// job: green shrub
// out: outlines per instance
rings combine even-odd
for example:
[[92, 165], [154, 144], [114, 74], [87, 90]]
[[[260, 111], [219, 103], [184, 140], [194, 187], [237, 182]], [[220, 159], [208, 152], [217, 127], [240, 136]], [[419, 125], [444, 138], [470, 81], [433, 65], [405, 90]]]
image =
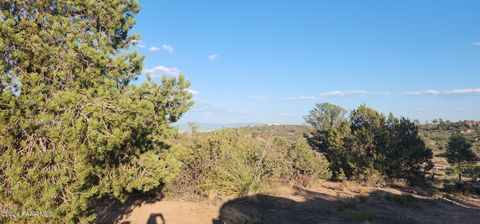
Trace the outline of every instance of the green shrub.
[[203, 186], [208, 190], [216, 192], [219, 192], [230, 195], [240, 195], [240, 196], [258, 193], [264, 190], [268, 184], [271, 177], [271, 170], [269, 170], [265, 163], [265, 156], [258, 151], [252, 151], [248, 152], [248, 148], [246, 153], [240, 151], [232, 152], [227, 159], [218, 164], [209, 174], [205, 180]]
[[201, 195], [221, 194], [232, 195], [244, 195], [261, 191], [277, 173], [273, 164], [277, 163], [273, 161], [269, 161], [270, 157], [266, 153], [265, 149], [246, 133], [242, 131], [230, 129], [206, 133], [197, 133], [192, 140], [183, 140], [184, 147], [177, 154], [178, 158], [183, 164], [181, 171], [171, 188], [169, 188], [170, 192], [179, 194], [188, 193], [179, 191], [179, 189]]
[[295, 178], [310, 177], [325, 179], [329, 178], [331, 175], [328, 162], [322, 154], [315, 153], [306, 140], [307, 139], [299, 139], [288, 151], [288, 155], [287, 159], [291, 164], [292, 173]]
[[179, 141], [183, 146], [178, 148], [176, 155], [183, 165], [175, 183], [168, 187], [168, 191], [173, 194], [180, 194], [191, 193], [204, 196], [227, 195], [246, 195], [264, 191], [274, 184], [283, 183], [293, 180], [304, 184], [306, 180], [326, 178], [330, 175], [326, 159], [321, 155], [315, 153], [304, 139], [300, 139], [293, 145], [283, 138], [276, 138], [266, 142], [256, 140], [246, 131], [239, 129], [227, 129], [206, 133], [197, 133], [191, 138], [185, 135]]

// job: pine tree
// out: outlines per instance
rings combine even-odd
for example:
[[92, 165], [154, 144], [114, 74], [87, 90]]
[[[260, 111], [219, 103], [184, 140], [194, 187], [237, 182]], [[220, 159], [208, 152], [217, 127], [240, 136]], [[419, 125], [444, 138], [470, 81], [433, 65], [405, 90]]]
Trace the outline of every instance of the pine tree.
[[135, 22], [134, 16], [140, 9], [138, 1], [128, 0], [79, 1], [59, 0], [2, 0], [0, 4], [0, 180], [0, 209], [10, 211], [48, 212], [52, 217], [47, 219], [40, 217], [19, 217], [30, 222], [58, 222], [86, 223], [93, 222], [94, 216], [91, 206], [94, 199], [106, 196], [115, 197], [124, 200], [132, 191], [149, 191], [157, 189], [172, 180], [180, 164], [169, 153], [169, 140], [176, 132], [169, 125], [178, 120], [192, 104], [191, 97], [187, 90], [189, 83], [183, 77], [173, 78], [164, 77], [159, 85], [151, 82], [132, 86], [131, 81], [136, 79], [142, 70], [143, 57], [130, 49], [139, 39], [138, 35], [130, 35], [129, 31]]
[[351, 139], [350, 127], [346, 118], [346, 110], [336, 105], [328, 103], [323, 103], [321, 104], [316, 104], [316, 107], [310, 111], [309, 115], [305, 116], [305, 121], [312, 128], [311, 132], [306, 135], [308, 142], [312, 148], [324, 154], [329, 163], [329, 167], [332, 174], [332, 179], [337, 179], [342, 176], [345, 176], [350, 179], [352, 175], [352, 169], [348, 160], [351, 153], [350, 147], [347, 145], [352, 141], [348, 141]]
[[345, 119], [346, 111], [337, 106], [329, 104], [319, 104], [305, 119], [312, 129], [306, 137], [312, 148], [323, 153], [329, 162], [333, 180], [343, 175], [348, 179], [355, 179], [364, 181], [375, 180], [378, 175], [389, 178], [401, 178], [411, 180], [424, 176], [425, 171], [430, 170], [433, 166], [431, 160], [433, 156], [431, 150], [426, 147], [424, 141], [419, 137], [418, 128], [414, 123], [405, 118], [397, 119], [391, 114], [387, 117], [363, 104], [349, 113], [349, 120]]
[[424, 176], [424, 172], [433, 168], [433, 162], [430, 160], [434, 157], [431, 149], [427, 148], [424, 141], [419, 135], [418, 127], [415, 123], [405, 118], [395, 119], [390, 119], [385, 128], [386, 130], [385, 145], [379, 149], [379, 153], [383, 158], [379, 164], [384, 174], [390, 178], [401, 178], [413, 180], [416, 178], [421, 178]]
[[459, 133], [454, 133], [456, 134], [452, 134], [449, 140], [448, 145], [446, 152], [446, 155], [448, 162], [455, 166], [458, 173], [458, 181], [460, 182], [462, 179], [462, 173], [469, 164], [479, 160], [477, 156], [472, 150], [472, 144], [466, 137]]
[[352, 148], [352, 156], [351, 163], [354, 164], [354, 170], [356, 178], [362, 180], [367, 180], [370, 176], [374, 174], [378, 161], [381, 160], [380, 155], [378, 152], [380, 147], [379, 142], [384, 138], [382, 130], [383, 130], [386, 119], [384, 115], [364, 105], [360, 105], [357, 109], [353, 110], [350, 114], [350, 125], [354, 144]]

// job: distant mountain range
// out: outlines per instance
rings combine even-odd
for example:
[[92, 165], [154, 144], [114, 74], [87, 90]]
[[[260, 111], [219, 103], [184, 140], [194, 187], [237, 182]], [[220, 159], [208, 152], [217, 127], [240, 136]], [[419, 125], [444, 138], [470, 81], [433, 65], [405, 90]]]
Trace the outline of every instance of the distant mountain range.
[[[211, 123], [197, 122], [193, 122], [194, 124], [198, 126], [198, 130], [202, 132], [204, 132], [222, 129], [227, 128], [238, 128], [242, 127], [255, 126], [268, 125], [270, 124], [257, 123], [253, 122], [247, 123], [230, 123], [226, 124], [218, 123]], [[177, 123], [179, 124], [173, 124], [179, 128], [180, 132], [186, 132], [190, 131], [190, 127], [189, 127], [188, 123]]]

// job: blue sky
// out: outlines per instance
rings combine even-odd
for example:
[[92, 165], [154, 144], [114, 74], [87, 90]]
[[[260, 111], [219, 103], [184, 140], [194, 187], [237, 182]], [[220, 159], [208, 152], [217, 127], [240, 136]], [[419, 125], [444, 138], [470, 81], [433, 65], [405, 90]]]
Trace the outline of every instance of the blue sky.
[[306, 0], [240, 0], [235, 1], [213, 0], [198, 1], [172, 0], [140, 0], [142, 8], [133, 31], [141, 33], [142, 41], [137, 45], [138, 51], [146, 56], [144, 72], [150, 72], [157, 81], [162, 74], [173, 75], [184, 74], [192, 83], [191, 89], [194, 93], [195, 106], [182, 118], [181, 122], [237, 123], [248, 122], [275, 123], [303, 123], [303, 116], [318, 102], [330, 102], [351, 110], [363, 103], [380, 111], [423, 121], [440, 117], [451, 120], [480, 119], [480, 1], [416, 1], [358, 1], [350, 0], [328, 1]]

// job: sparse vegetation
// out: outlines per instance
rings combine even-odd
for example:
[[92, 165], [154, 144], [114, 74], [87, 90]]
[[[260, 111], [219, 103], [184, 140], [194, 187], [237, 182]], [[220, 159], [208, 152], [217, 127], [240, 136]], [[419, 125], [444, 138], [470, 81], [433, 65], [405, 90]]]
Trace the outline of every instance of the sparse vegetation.
[[[364, 104], [351, 111], [330, 103], [317, 104], [305, 118], [306, 125], [261, 125], [204, 132], [194, 123], [188, 122], [191, 132], [181, 133], [173, 126], [193, 105], [192, 94], [198, 94], [176, 68], [159, 67], [155, 70], [171, 70], [172, 75], [153, 78], [143, 67], [143, 57], [130, 47], [140, 44], [140, 35], [130, 33], [141, 5], [135, 0], [72, 1], [68, 0], [3, 0], [0, 6], [0, 223], [103, 223], [120, 222], [123, 216], [139, 206], [155, 203], [157, 199], [185, 199], [222, 207], [213, 214], [213, 223], [417, 223], [432, 223], [432, 217], [441, 217], [440, 222], [460, 223], [476, 223], [480, 218], [480, 122], [470, 121], [453, 122], [439, 118], [422, 125], [420, 121], [381, 113]], [[478, 93], [480, 89], [464, 89], [441, 92], [434, 90], [410, 93], [412, 95], [428, 95]], [[109, 209], [119, 204], [121, 214], [112, 221], [109, 214], [99, 217], [105, 203]], [[325, 95], [377, 95], [362, 90], [336, 91]], [[163, 214], [152, 212], [147, 222], [151, 224], [158, 216], [165, 222]], [[292, 97], [277, 100], [313, 100], [315, 96]], [[173, 54], [173, 46], [162, 45], [168, 54]], [[219, 56], [213, 53], [208, 57], [211, 62]], [[201, 214], [202, 208], [190, 211]], [[271, 97], [251, 97], [263, 100]], [[226, 109], [215, 104], [216, 109]]]

